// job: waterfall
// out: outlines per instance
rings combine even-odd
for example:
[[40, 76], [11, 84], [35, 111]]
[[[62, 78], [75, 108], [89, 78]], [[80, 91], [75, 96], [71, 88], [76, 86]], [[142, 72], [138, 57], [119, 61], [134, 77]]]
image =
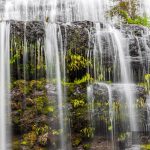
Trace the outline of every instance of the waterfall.
[[[109, 26], [102, 28], [100, 28], [100, 24], [96, 24], [95, 42], [94, 45], [93, 55], [94, 71], [93, 69], [94, 74], [94, 78], [96, 82], [100, 81], [99, 85], [102, 85], [98, 88], [101, 88], [105, 85], [110, 93], [108, 99], [109, 104], [109, 108], [110, 120], [113, 128], [112, 133], [112, 141], [115, 142], [114, 140], [116, 135], [118, 131], [117, 127], [116, 120], [119, 115], [118, 113], [122, 116], [125, 114], [128, 114], [126, 121], [126, 125], [128, 133], [129, 132], [136, 132], [138, 131], [138, 127], [136, 105], [136, 98], [137, 98], [135, 94], [136, 89], [135, 86], [131, 73], [131, 63], [130, 56], [128, 48], [129, 44], [127, 40], [119, 30], [114, 29], [114, 27]], [[121, 92], [117, 94], [124, 96], [124, 98], [120, 101], [121, 107], [119, 112], [114, 112], [116, 108], [112, 107], [114, 104], [114, 98], [112, 92], [114, 93], [114, 91], [119, 91]], [[96, 95], [95, 96], [91, 90], [91, 86], [89, 87], [88, 88], [89, 98], [88, 103], [91, 104], [90, 100], [94, 99], [93, 101], [92, 108], [92, 112], [94, 112], [94, 103]], [[114, 82], [113, 83], [112, 85], [106, 84], [108, 83], [103, 84], [104, 80], [105, 82], [110, 81]], [[123, 127], [125, 123], [123, 122], [124, 123], [120, 123]], [[88, 70], [90, 70], [89, 67]], [[104, 94], [100, 95], [101, 96]]]
[[[132, 83], [131, 76], [131, 69], [130, 65], [125, 58], [125, 49], [122, 47], [126, 44], [124, 43], [122, 43], [123, 38], [121, 34], [121, 33], [116, 30], [112, 30], [113, 35], [114, 37], [115, 43], [117, 46], [119, 58], [121, 73], [121, 80], [122, 84], [124, 84], [123, 86], [127, 102], [128, 106], [130, 121], [131, 132], [132, 131], [137, 131], [137, 122], [135, 116], [136, 116], [135, 108], [134, 104], [135, 106], [135, 96], [132, 91], [135, 91], [130, 87], [132, 86], [131, 83]], [[129, 57], [129, 54], [128, 55]]]
[[[62, 54], [63, 53], [62, 44], [62, 40], [60, 40], [62, 37], [60, 27], [58, 24], [52, 23], [54, 24], [46, 24], [46, 47], [45, 51], [46, 57], [47, 75], [47, 80], [51, 83], [54, 81], [52, 80], [56, 80], [57, 94], [58, 112], [59, 124], [60, 132], [59, 145], [61, 150], [67, 149], [71, 149], [69, 140], [67, 139], [67, 135], [69, 131], [67, 128], [67, 124], [68, 125], [65, 121], [67, 120], [65, 118], [67, 114], [67, 107], [65, 101], [66, 98], [62, 88], [61, 81], [65, 79], [64, 76], [65, 70], [64, 63], [61, 64], [61, 59], [59, 54], [61, 50]], [[63, 61], [62, 62], [64, 62], [64, 54], [63, 57]], [[60, 48], [59, 46], [60, 44]], [[49, 96], [51, 96], [50, 94]]]
[[139, 0], [140, 4], [140, 11], [142, 14], [143, 15], [147, 15], [149, 18], [150, 14], [150, 5], [149, 0]]
[[86, 0], [88, 1], [82, 0], [55, 0], [51, 1], [47, 0], [37, 0], [36, 2], [31, 0], [25, 0], [27, 1], [21, 0], [8, 0], [4, 1], [0, 1], [1, 8], [0, 11], [0, 16], [1, 20], [7, 20], [11, 19], [16, 20], [25, 20], [23, 21], [32, 20], [40, 20], [45, 21], [43, 20], [48, 20], [51, 22], [66, 22], [81, 21], [88, 20], [97, 22], [104, 21], [105, 19], [105, 11], [109, 10], [110, 5], [112, 5], [110, 1], [111, 0], [103, 0], [99, 1], [95, 0]]
[[0, 22], [0, 96], [1, 94], [0, 99], [0, 149], [3, 150], [7, 150], [11, 149], [11, 143], [10, 138], [11, 140], [10, 128], [11, 124], [10, 113], [10, 89], [9, 91], [10, 85], [10, 57], [9, 59], [10, 51], [9, 46], [10, 40], [9, 42], [10, 32], [10, 24], [6, 22]]
[[[113, 107], [112, 94], [112, 90], [110, 85], [103, 83], [96, 83], [93, 85], [89, 85], [87, 88], [88, 102], [90, 106], [89, 111], [89, 118], [91, 122], [91, 126], [94, 128], [96, 128], [96, 124], [99, 124], [99, 122], [97, 123], [95, 119], [96, 114], [97, 114], [97, 109], [95, 105], [96, 99], [95, 100], [94, 90], [96, 90], [95, 88], [101, 89], [105, 89], [106, 87], [106, 92], [108, 93], [108, 97], [109, 109], [108, 113], [109, 115], [110, 127], [112, 130], [111, 129], [111, 134], [112, 150], [115, 150], [114, 137], [115, 139], [114, 132], [114, 112]], [[100, 132], [98, 131], [95, 132], [96, 135], [96, 132]], [[98, 112], [98, 113], [102, 113], [100, 112]]]
[[[150, 129], [150, 46], [150, 31], [148, 27], [138, 25], [142, 18], [132, 19], [132, 13], [127, 22], [137, 22], [137, 26], [124, 23], [120, 26], [112, 23], [120, 22], [121, 18], [120, 15], [127, 17], [124, 11], [117, 17], [111, 20], [108, 16], [108, 12], [119, 1], [111, 0], [14, 0], [0, 0], [0, 99], [0, 150], [7, 150], [11, 149], [12, 142], [11, 137], [11, 123], [17, 125], [18, 131], [23, 132], [19, 136], [20, 140], [18, 143], [24, 148], [45, 146], [49, 149], [69, 150], [74, 149], [72, 146], [82, 146], [86, 149], [98, 139], [102, 137], [106, 138], [103, 146], [105, 145], [113, 150], [122, 149], [122, 142], [127, 147], [135, 149], [140, 149], [140, 143], [138, 136], [131, 139], [131, 134], [138, 133], [142, 123], [146, 126], [146, 134]], [[10, 106], [11, 102], [10, 94], [11, 79], [13, 88], [18, 84], [14, 82], [18, 80], [23, 80], [19, 86], [13, 92], [18, 96], [16, 101], [12, 98], [13, 107], [17, 117], [12, 121], [10, 115], [12, 115]], [[138, 0], [140, 6], [139, 15], [144, 16], [150, 16], [150, 4], [149, 0]], [[27, 130], [21, 126], [25, 120], [20, 117], [27, 117], [33, 107], [34, 112], [31, 111], [31, 121]], [[40, 112], [38, 112], [37, 90], [40, 97]], [[42, 118], [45, 126], [43, 126], [38, 122]], [[141, 119], [143, 111], [145, 116]], [[128, 5], [125, 2], [120, 5]], [[75, 122], [77, 127], [73, 129]], [[75, 117], [74, 121], [70, 116]], [[10, 68], [13, 72], [11, 75]], [[11, 25], [16, 23], [16, 26]]]

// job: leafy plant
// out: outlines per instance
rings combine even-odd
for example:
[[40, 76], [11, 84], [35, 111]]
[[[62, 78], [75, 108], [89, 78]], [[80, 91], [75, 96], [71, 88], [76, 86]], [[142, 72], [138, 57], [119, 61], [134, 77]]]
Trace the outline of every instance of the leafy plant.
[[76, 71], [81, 69], [86, 68], [86, 67], [91, 65], [91, 62], [85, 58], [81, 55], [77, 54], [73, 54], [70, 50], [67, 56], [66, 55], [67, 67], [69, 71]]
[[75, 80], [74, 83], [76, 84], [80, 84], [92, 81], [94, 79], [90, 76], [91, 75], [87, 73], [86, 75], [82, 77], [83, 78], [79, 80]]
[[73, 106], [75, 108], [84, 106], [85, 104], [84, 100], [82, 98], [81, 100], [75, 99], [76, 100], [72, 100], [71, 103]]
[[136, 24], [150, 27], [150, 24], [149, 19], [146, 15], [142, 17], [143, 16], [139, 16], [138, 11], [138, 6], [139, 8], [138, 4], [139, 5], [137, 0], [130, 0], [132, 1], [124, 0], [116, 0], [117, 2], [116, 4], [108, 13], [112, 18], [117, 16], [121, 18], [122, 19], [118, 19], [122, 21], [121, 22], [129, 24]]
[[83, 137], [90, 138], [92, 138], [94, 135], [94, 131], [95, 129], [91, 127], [87, 127], [81, 130], [80, 131]]
[[84, 150], [89, 150], [91, 146], [91, 144], [89, 143], [83, 145]]

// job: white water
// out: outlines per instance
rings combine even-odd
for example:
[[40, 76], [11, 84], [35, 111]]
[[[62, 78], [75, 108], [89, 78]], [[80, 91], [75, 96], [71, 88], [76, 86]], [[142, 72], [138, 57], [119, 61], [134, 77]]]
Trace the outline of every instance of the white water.
[[29, 0], [7, 0], [4, 2], [5, 1], [0, 1], [1, 8], [0, 15], [0, 20], [6, 20], [10, 19], [17, 20], [45, 20], [49, 19], [50, 22], [62, 21], [64, 22], [81, 21], [85, 20], [96, 21], [100, 22], [105, 20], [105, 14], [104, 12], [109, 9], [110, 4], [110, 0], [82, 0], [52, 0], [54, 1], [48, 0], [35, 0], [37, 1]]
[[[47, 75], [47, 80], [52, 80], [56, 78], [57, 87], [59, 118], [59, 125], [62, 130], [62, 134], [60, 136], [60, 147], [62, 150], [67, 149], [72, 149], [65, 142], [67, 138], [65, 133], [66, 129], [64, 122], [65, 115], [64, 110], [64, 93], [61, 85], [61, 81], [65, 78], [65, 60], [64, 62], [65, 51], [62, 55], [60, 59], [59, 54], [59, 49], [62, 53], [62, 48], [58, 47], [59, 41], [62, 45], [61, 33], [60, 32], [59, 26], [54, 23], [60, 21], [64, 22], [81, 21], [88, 20], [96, 22], [101, 22], [105, 22], [105, 11], [108, 10], [111, 4], [110, 4], [109, 0], [51, 0], [35, 0], [37, 1], [29, 0], [6, 0], [6, 2], [0, 1], [1, 6], [3, 11], [0, 12], [0, 20], [7, 20], [11, 19], [28, 21], [26, 20], [45, 20], [53, 23], [46, 25], [46, 49]], [[114, 47], [115, 60], [118, 54], [120, 69], [121, 73], [119, 75], [119, 71], [115, 70], [114, 75], [115, 81], [119, 81], [118, 77], [120, 76], [123, 88], [127, 102], [128, 106], [129, 114], [130, 121], [131, 131], [137, 131], [137, 121], [135, 117], [136, 113], [134, 106], [135, 95], [132, 93], [134, 86], [132, 87], [130, 64], [126, 60], [124, 51], [126, 51], [124, 48], [125, 43], [122, 43], [123, 39], [122, 35], [116, 30], [112, 29], [107, 31], [107, 29], [103, 32], [100, 31], [100, 24], [98, 23], [96, 25], [97, 39], [94, 51], [94, 75], [95, 80], [105, 80], [106, 72], [110, 72], [109, 68], [102, 68], [103, 64], [103, 60], [102, 58], [103, 52], [102, 43], [102, 34], [108, 41], [108, 49], [111, 54], [112, 47]], [[9, 59], [5, 59], [4, 55], [9, 55], [9, 51], [7, 54], [2, 50], [7, 49], [4, 45], [8, 46], [9, 38], [7, 38], [7, 42], [5, 42], [5, 31], [9, 31], [5, 23], [0, 23], [0, 30], [1, 28], [0, 37], [1, 42], [0, 47], [1, 51], [0, 52], [0, 66], [0, 72], [2, 72], [0, 78], [1, 88], [0, 86], [1, 102], [0, 106], [2, 112], [0, 118], [1, 124], [0, 143], [2, 150], [6, 150], [6, 144], [8, 140], [6, 137], [6, 121], [6, 113], [4, 113], [7, 109], [4, 107], [6, 103], [5, 99], [10, 99], [7, 96], [8, 87], [5, 86], [9, 84], [9, 77], [7, 71], [7, 69], [9, 73], [9, 68], [7, 68]], [[150, 14], [150, 5], [148, 0], [144, 0], [144, 6], [146, 14]], [[112, 116], [113, 112], [112, 107], [112, 102], [111, 95], [109, 95], [110, 118], [112, 123]], [[27, 61], [26, 54], [27, 48], [25, 44], [24, 55], [24, 65]], [[110, 88], [106, 83], [105, 85], [108, 89], [110, 94]], [[111, 40], [113, 40], [113, 44], [111, 47]], [[114, 62], [114, 69], [115, 65], [119, 62]], [[92, 104], [92, 111], [94, 111], [94, 107]], [[109, 74], [109, 80], [111, 80], [111, 76]], [[97, 54], [100, 54], [100, 57], [97, 57]], [[26, 79], [26, 74], [24, 74], [24, 78]], [[59, 36], [57, 31], [57, 30], [59, 30]], [[25, 69], [24, 67], [24, 72], [26, 72]]]
[[11, 122], [10, 117], [10, 89], [9, 91], [10, 85], [10, 72], [9, 53], [10, 55], [9, 46], [9, 40], [10, 24], [5, 22], [0, 22], [0, 149], [3, 150], [7, 150], [11, 149], [11, 145], [10, 140], [11, 137], [10, 132], [10, 126]]
[[142, 10], [140, 10], [143, 15], [145, 15], [146, 14], [149, 18], [150, 16], [150, 1], [148, 0], [139, 0], [140, 4], [140, 9]]
[[[60, 59], [59, 51], [63, 51], [62, 47], [60, 46], [60, 48], [58, 47], [59, 43], [58, 45], [59, 41], [61, 43], [59, 44], [62, 45], [62, 40], [57, 40], [62, 38], [61, 37], [61, 33], [60, 35], [57, 31], [59, 30], [60, 32], [59, 25], [55, 24], [46, 24], [46, 46], [45, 53], [46, 57], [47, 73], [47, 79], [50, 83], [54, 81], [52, 80], [56, 80], [57, 88], [57, 93], [58, 111], [58, 115], [57, 117], [59, 118], [60, 136], [59, 140], [60, 142], [60, 149], [63, 150], [67, 149], [71, 150], [70, 143], [70, 141], [67, 141], [67, 137], [66, 132], [68, 131], [67, 128], [65, 121], [66, 114], [64, 110], [65, 110], [65, 106], [64, 108], [65, 102], [65, 94], [63, 91], [61, 83], [62, 79], [63, 81], [64, 70], [65, 72], [64, 67], [61, 68], [61, 64]], [[58, 35], [59, 35], [59, 37], [58, 39]], [[67, 134], [69, 134], [68, 132]], [[62, 65], [63, 66], [63, 63]]]
[[[105, 27], [107, 28], [101, 29], [99, 24], [97, 24], [96, 29], [95, 42], [95, 46], [93, 54], [94, 66], [94, 79], [97, 81], [102, 81], [100, 82], [106, 81], [106, 79], [111, 81], [115, 84], [112, 85], [117, 91], [122, 90], [121, 95], [124, 96], [124, 100], [127, 106], [128, 107], [124, 106], [124, 108], [120, 110], [120, 114], [128, 114], [129, 121], [127, 122], [128, 128], [130, 132], [138, 131], [138, 125], [137, 121], [138, 119], [136, 115], [137, 114], [135, 106], [135, 102], [136, 98], [135, 94], [136, 88], [135, 90], [135, 85], [133, 82], [131, 72], [131, 61], [129, 56], [128, 43], [120, 31], [115, 29], [114, 27], [109, 26]], [[109, 96], [109, 111], [111, 123], [114, 127], [113, 138], [111, 139], [115, 138], [116, 133], [115, 128], [115, 119], [114, 119], [118, 114], [116, 114], [112, 107], [113, 104], [112, 99], [110, 94]], [[107, 61], [112, 61], [113, 65], [112, 64], [113, 68], [105, 67], [104, 67], [106, 59]], [[107, 84], [105, 84], [105, 85], [110, 93], [112, 87], [111, 87]], [[113, 71], [113, 78], [111, 77], [110, 72]], [[89, 86], [88, 90], [89, 96], [91, 91]], [[104, 83], [100, 83], [100, 85], [103, 84]], [[90, 69], [88, 68], [89, 73]], [[92, 60], [91, 57], [90, 60]], [[110, 116], [114, 116], [114, 118], [113, 117]], [[93, 97], [94, 99], [94, 94]]]
[[131, 78], [131, 74], [130, 65], [125, 58], [125, 52], [126, 52], [123, 46], [125, 45], [123, 36], [122, 35], [118, 30], [114, 29], [113, 28], [111, 32], [113, 33], [113, 34], [115, 42], [114, 44], [118, 45], [117, 46], [117, 47], [119, 58], [121, 73], [121, 82], [123, 85], [124, 90], [125, 94], [128, 107], [130, 121], [130, 125], [131, 131], [137, 131], [137, 121], [135, 116], [136, 112], [135, 107], [135, 100], [136, 98], [133, 92], [131, 92], [135, 90], [132, 90], [131, 84], [132, 82]]

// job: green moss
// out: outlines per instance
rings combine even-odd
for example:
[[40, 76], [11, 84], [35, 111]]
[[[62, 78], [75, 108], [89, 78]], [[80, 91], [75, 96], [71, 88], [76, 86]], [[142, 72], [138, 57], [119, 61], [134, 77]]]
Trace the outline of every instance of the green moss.
[[53, 113], [55, 110], [54, 106], [47, 106], [43, 109], [43, 113], [46, 114]]
[[84, 143], [83, 148], [85, 150], [90, 150], [91, 146], [91, 144], [89, 143], [85, 144]]
[[30, 88], [34, 90], [34, 89], [40, 91], [44, 90], [45, 89], [46, 81], [45, 79], [40, 79], [42, 80], [32, 80], [29, 85]]
[[73, 146], [76, 147], [82, 142], [82, 139], [80, 137], [76, 137], [78, 138], [73, 139]]
[[48, 98], [44, 96], [40, 96], [36, 98], [35, 99], [36, 108], [39, 114], [40, 113], [41, 113], [46, 110], [43, 108], [46, 106], [47, 109], [48, 99]]
[[144, 150], [150, 150], [150, 144], [144, 144], [146, 145], [141, 145], [141, 149]]
[[75, 79], [74, 84], [78, 84], [87, 83], [93, 81], [93, 79], [90, 75], [90, 74], [87, 73], [86, 75], [81, 78], [83, 79], [76, 80]]
[[91, 127], [87, 127], [85, 128], [81, 130], [80, 129], [81, 135], [85, 138], [92, 138], [94, 135], [94, 131], [95, 129]]
[[31, 133], [24, 134], [23, 137], [23, 141], [20, 143], [23, 145], [27, 145], [31, 147], [34, 145], [37, 139], [36, 133], [34, 132], [29, 132]]

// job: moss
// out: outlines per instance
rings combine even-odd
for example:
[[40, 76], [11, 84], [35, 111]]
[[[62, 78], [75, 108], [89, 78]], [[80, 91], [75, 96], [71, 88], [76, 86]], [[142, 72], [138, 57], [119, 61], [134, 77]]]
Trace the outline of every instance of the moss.
[[40, 79], [42, 80], [33, 80], [29, 83], [31, 84], [29, 85], [32, 90], [36, 90], [41, 91], [45, 89], [46, 81], [45, 79]]
[[94, 131], [95, 129], [90, 127], [86, 127], [86, 128], [80, 130], [80, 132], [84, 139], [85, 138], [92, 138], [94, 135]]
[[73, 141], [72, 145], [75, 147], [79, 146], [80, 143], [81, 145], [82, 139], [79, 137], [77, 137], [72, 140]]
[[23, 141], [22, 139], [21, 145], [27, 145], [31, 147], [33, 147], [37, 140], [37, 136], [35, 132], [31, 132], [23, 135]]
[[46, 114], [53, 113], [55, 110], [54, 106], [46, 106], [43, 110], [43, 114]]
[[144, 150], [150, 150], [150, 144], [144, 144], [146, 145], [141, 145], [141, 149]]
[[89, 143], [85, 144], [84, 143], [83, 148], [85, 150], [90, 150], [91, 146], [91, 144]]
[[47, 97], [41, 96], [36, 98], [35, 97], [35, 102], [37, 111], [38, 113], [42, 113], [43, 112], [43, 108], [48, 104], [48, 100]]

